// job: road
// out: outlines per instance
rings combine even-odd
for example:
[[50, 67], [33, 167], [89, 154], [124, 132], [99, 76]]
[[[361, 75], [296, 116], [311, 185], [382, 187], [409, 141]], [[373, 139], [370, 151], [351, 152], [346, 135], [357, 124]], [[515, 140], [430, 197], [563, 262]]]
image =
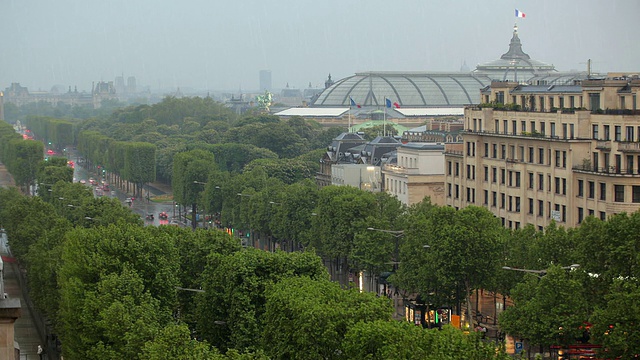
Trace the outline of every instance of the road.
[[[117, 198], [123, 206], [130, 207], [132, 211], [140, 215], [145, 222], [145, 225], [168, 225], [174, 214], [177, 217], [179, 209], [175, 208], [173, 202], [156, 202], [145, 199], [135, 199], [129, 204], [126, 200], [132, 196], [112, 186], [109, 191], [104, 191], [104, 195], [113, 198]], [[76, 162], [74, 170], [74, 178], [78, 183], [82, 180], [86, 180], [86, 186], [94, 190], [94, 194], [97, 194], [94, 186], [89, 183], [89, 179], [92, 178], [96, 180], [100, 183], [103, 177], [95, 173], [91, 173], [85, 168]], [[163, 191], [153, 188], [145, 188], [144, 193], [151, 192], [150, 196], [163, 195]], [[170, 218], [166, 220], [162, 220], [158, 217], [160, 212], [166, 212]], [[146, 214], [154, 214], [154, 220], [146, 220]], [[70, 159], [76, 161], [75, 155], [71, 155]]]

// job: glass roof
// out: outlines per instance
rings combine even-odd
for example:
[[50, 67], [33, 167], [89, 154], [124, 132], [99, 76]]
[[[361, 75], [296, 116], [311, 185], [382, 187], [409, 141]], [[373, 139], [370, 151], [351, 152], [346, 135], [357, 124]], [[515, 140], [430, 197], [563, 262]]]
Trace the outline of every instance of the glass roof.
[[318, 99], [314, 102], [314, 106], [350, 106], [350, 97], [360, 106], [384, 106], [384, 99], [387, 98], [403, 107], [429, 107], [458, 106], [479, 103], [480, 97], [480, 89], [490, 84], [490, 78], [482, 75], [478, 76], [470, 73], [403, 73], [381, 72], [367, 72], [354, 75], [340, 80], [321, 93]]

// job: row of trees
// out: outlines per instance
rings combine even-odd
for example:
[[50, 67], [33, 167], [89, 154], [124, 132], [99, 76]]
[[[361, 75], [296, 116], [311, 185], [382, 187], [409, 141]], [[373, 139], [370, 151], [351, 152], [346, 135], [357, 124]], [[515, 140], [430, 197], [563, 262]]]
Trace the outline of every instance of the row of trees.
[[[246, 230], [255, 238], [267, 238], [286, 249], [298, 249], [297, 244], [313, 248], [326, 260], [333, 260], [337, 268], [348, 269], [355, 273], [363, 270], [373, 274], [392, 271], [394, 261], [399, 260], [398, 271], [388, 279], [402, 289], [407, 297], [417, 297], [434, 306], [466, 304], [470, 321], [475, 320], [474, 306], [469, 299], [472, 292], [482, 289], [512, 297], [516, 305], [505, 311], [499, 325], [509, 333], [534, 345], [546, 348], [554, 344], [567, 345], [582, 338], [590, 323], [592, 341], [605, 346], [610, 354], [640, 354], [640, 348], [629, 345], [638, 331], [630, 331], [640, 319], [639, 311], [621, 318], [620, 304], [630, 304], [639, 294], [637, 280], [640, 276], [640, 244], [636, 234], [640, 229], [640, 214], [617, 214], [604, 221], [591, 217], [576, 229], [565, 229], [552, 224], [541, 232], [530, 226], [517, 230], [504, 229], [497, 218], [484, 208], [470, 207], [461, 210], [431, 205], [428, 200], [407, 209], [386, 193], [371, 193], [348, 187], [329, 186], [319, 190], [312, 181], [289, 184], [268, 176], [264, 169], [256, 167], [241, 174], [212, 170], [206, 178], [186, 178], [182, 182], [191, 188], [190, 199], [210, 214], [220, 213], [222, 225]], [[541, 278], [521, 272], [505, 270], [504, 266], [513, 268], [543, 270], [546, 275]], [[400, 231], [403, 236], [368, 230], [370, 228]], [[578, 269], [566, 270], [571, 264], [580, 264]], [[394, 257], [396, 242], [399, 249], [399, 259]], [[635, 305], [627, 308], [634, 312]]]
[[312, 252], [274, 253], [242, 248], [238, 240], [220, 231], [191, 231], [171, 226], [143, 227], [139, 218], [113, 199], [94, 198], [89, 189], [78, 184], [58, 180], [46, 197], [26, 197], [14, 190], [0, 189], [0, 218], [7, 232], [12, 250], [26, 270], [33, 300], [50, 318], [61, 340], [65, 358], [140, 359], [402, 359], [410, 358], [439, 359], [448, 356], [453, 359], [507, 359], [505, 355], [473, 334], [469, 336], [453, 329], [427, 331], [391, 319], [392, 307], [387, 298], [345, 289], [331, 281], [319, 257]]
[[0, 161], [5, 165], [7, 169], [13, 176], [15, 183], [26, 192], [31, 188], [29, 187], [35, 183], [38, 167], [44, 156], [44, 147], [41, 142], [32, 140], [23, 140], [21, 136], [15, 132], [12, 126], [3, 121], [0, 121]]
[[102, 168], [109, 171], [109, 175], [113, 177], [117, 177], [118, 181], [127, 181], [134, 184], [133, 194], [141, 198], [143, 185], [155, 181], [155, 164], [156, 147], [153, 144], [141, 142], [130, 142], [116, 141], [101, 134], [93, 131], [82, 131], [78, 136], [78, 151], [86, 156], [89, 167]]
[[44, 141], [51, 148], [59, 152], [63, 152], [66, 148], [75, 144], [74, 129], [74, 123], [64, 120], [50, 117], [34, 116], [29, 116], [24, 123], [35, 137], [35, 139]]

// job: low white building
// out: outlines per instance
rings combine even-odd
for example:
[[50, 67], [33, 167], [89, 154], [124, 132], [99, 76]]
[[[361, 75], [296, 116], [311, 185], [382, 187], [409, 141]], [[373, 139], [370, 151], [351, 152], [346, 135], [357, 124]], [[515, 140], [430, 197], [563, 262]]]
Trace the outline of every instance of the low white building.
[[444, 143], [405, 143], [398, 148], [396, 160], [383, 165], [382, 169], [385, 191], [395, 196], [404, 204], [411, 205], [419, 202], [428, 196], [434, 204], [445, 205], [444, 178]]
[[353, 186], [366, 191], [377, 192], [381, 191], [381, 167], [365, 164], [344, 164], [335, 164], [331, 166], [331, 184], [339, 186]]

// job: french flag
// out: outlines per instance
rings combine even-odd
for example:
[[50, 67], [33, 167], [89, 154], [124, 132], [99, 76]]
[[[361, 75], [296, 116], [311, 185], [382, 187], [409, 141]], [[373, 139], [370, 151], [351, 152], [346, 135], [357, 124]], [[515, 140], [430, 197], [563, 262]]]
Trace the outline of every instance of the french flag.
[[519, 18], [525, 18], [526, 14], [522, 12], [517, 9], [515, 9], [515, 16]]

